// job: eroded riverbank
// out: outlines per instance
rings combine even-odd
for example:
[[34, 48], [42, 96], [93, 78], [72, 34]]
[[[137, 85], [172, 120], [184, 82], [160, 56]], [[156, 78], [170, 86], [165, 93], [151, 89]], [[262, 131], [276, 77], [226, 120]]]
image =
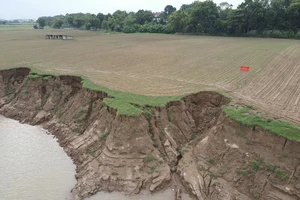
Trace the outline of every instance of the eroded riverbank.
[[103, 99], [109, 96], [104, 92], [90, 90], [82, 87], [81, 78], [70, 76], [32, 76], [28, 80], [29, 69], [24, 68], [4, 71], [0, 71], [0, 112], [8, 117], [32, 124], [39, 124], [56, 135], [58, 141], [65, 151], [74, 161], [77, 167], [76, 186], [71, 190], [75, 199], [83, 199], [101, 191], [117, 191], [129, 194], [137, 194], [144, 189], [154, 192], [173, 186], [180, 190], [187, 191], [199, 199], [239, 199], [244, 200], [262, 198], [275, 198], [291, 200], [300, 198], [300, 161], [299, 156], [300, 152], [299, 143], [272, 134], [257, 127], [243, 127], [229, 118], [225, 117], [221, 107], [229, 103], [227, 98], [215, 92], [201, 92], [187, 96], [179, 101], [169, 103], [163, 107], [149, 107], [151, 115], [143, 114], [138, 117], [131, 117], [118, 114], [116, 110], [104, 104]]
[[[71, 200], [70, 191], [76, 185], [75, 173], [75, 166], [72, 161], [58, 144], [55, 138], [47, 131], [38, 126], [33, 126], [19, 123], [18, 121], [6, 118], [0, 114], [0, 154], [1, 158], [0, 167], [0, 188], [1, 198], [8, 200], [37, 200], [35, 199], [51, 200], [55, 199], [60, 200]], [[174, 200], [175, 192], [170, 189], [153, 195], [148, 192], [142, 192], [142, 194], [130, 196], [115, 192], [111, 193], [101, 192], [90, 198], [86, 198], [86, 200], [147, 200]], [[183, 200], [190, 200], [187, 194], [183, 194]]]

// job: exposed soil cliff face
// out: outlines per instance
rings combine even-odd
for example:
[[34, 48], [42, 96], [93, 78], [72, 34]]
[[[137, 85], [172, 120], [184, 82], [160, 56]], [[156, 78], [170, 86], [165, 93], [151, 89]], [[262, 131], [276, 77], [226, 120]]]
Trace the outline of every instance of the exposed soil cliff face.
[[101, 191], [118, 191], [128, 193], [139, 193], [142, 188], [156, 191], [172, 185], [183, 190], [187, 190], [198, 199], [224, 200], [237, 199], [241, 200], [256, 199], [283, 199], [287, 200], [300, 199], [300, 148], [299, 143], [287, 140], [282, 137], [275, 136], [258, 128], [243, 127], [223, 115], [221, 106], [230, 102], [227, 98], [215, 92], [202, 92], [188, 96], [180, 101], [169, 103], [165, 108], [153, 108], [154, 115], [135, 117], [118, 116], [117, 111], [102, 104], [103, 100], [108, 94], [98, 91], [91, 91], [82, 87], [80, 78], [71, 76], [45, 77], [26, 78], [31, 71], [27, 68], [0, 71], [0, 113], [8, 117], [16, 119], [22, 122], [35, 125], [39, 124], [53, 133], [66, 152], [74, 161], [77, 167], [77, 183], [72, 192], [75, 199], [82, 199]]

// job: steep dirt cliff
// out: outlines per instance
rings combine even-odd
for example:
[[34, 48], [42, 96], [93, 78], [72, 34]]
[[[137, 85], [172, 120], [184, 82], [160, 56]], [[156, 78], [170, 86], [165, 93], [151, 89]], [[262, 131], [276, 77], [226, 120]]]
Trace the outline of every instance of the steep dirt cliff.
[[109, 95], [100, 91], [92, 91], [82, 87], [81, 78], [72, 76], [39, 76], [29, 75], [31, 69], [23, 68], [0, 71], [0, 114], [27, 123], [35, 125], [41, 125], [54, 134], [65, 151], [74, 161], [77, 167], [77, 183], [72, 192], [75, 199], [83, 199], [100, 191], [117, 191], [133, 194], [139, 193], [143, 189], [147, 189], [153, 192], [171, 186], [175, 187], [179, 190], [186, 190], [199, 200], [241, 200], [256, 199], [289, 200], [300, 199], [300, 144], [252, 127], [244, 127], [224, 116], [221, 106], [229, 103], [229, 99], [215, 92], [201, 92], [190, 95], [177, 102], [170, 102], [164, 107], [146, 108], [154, 114], [137, 117], [119, 116], [116, 110], [106, 106], [102, 101]]

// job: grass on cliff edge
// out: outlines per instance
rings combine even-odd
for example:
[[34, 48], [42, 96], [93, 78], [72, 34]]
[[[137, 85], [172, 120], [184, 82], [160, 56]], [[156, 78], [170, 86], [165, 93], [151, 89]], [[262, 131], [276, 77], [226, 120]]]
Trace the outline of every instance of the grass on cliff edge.
[[[86, 77], [80, 76], [82, 80], [83, 87], [91, 90], [100, 91], [106, 92], [110, 97], [103, 99], [103, 104], [113, 108], [117, 109], [119, 115], [135, 116], [139, 116], [145, 111], [144, 107], [149, 106], [165, 106], [168, 102], [173, 101], [177, 101], [181, 99], [187, 95], [175, 96], [147, 96], [138, 94], [134, 94], [128, 93], [112, 90], [108, 88], [97, 85], [92, 82]], [[230, 106], [223, 106], [223, 110], [227, 116], [233, 119], [239, 123], [244, 126], [258, 126], [265, 130], [269, 131], [276, 135], [280, 135], [291, 140], [300, 141], [300, 127], [287, 121], [266, 119], [256, 114], [251, 113], [253, 107], [249, 106], [241, 108], [237, 108]], [[31, 67], [31, 74], [32, 78], [36, 78], [43, 75], [50, 75], [35, 69]]]
[[[140, 116], [144, 112], [143, 107], [149, 106], [153, 107], [156, 106], [160, 106], [160, 107], [164, 106], [169, 102], [173, 101], [177, 101], [181, 99], [187, 95], [175, 96], [149, 96], [137, 94], [128, 93], [119, 91], [112, 90], [108, 88], [100, 86], [94, 83], [84, 76], [78, 75], [74, 75], [81, 77], [83, 81], [82, 80], [83, 87], [92, 90], [97, 91], [101, 91], [107, 93], [109, 97], [103, 100], [103, 104], [113, 108], [117, 110], [119, 115], [134, 116]], [[31, 68], [31, 73], [27, 78], [36, 78], [40, 76], [51, 75], [34, 68]], [[56, 73], [55, 76], [59, 76]], [[53, 75], [55, 74], [50, 74]]]
[[185, 95], [177, 96], [149, 96], [129, 93], [117, 91], [97, 85], [92, 82], [87, 78], [81, 76], [83, 80], [83, 87], [91, 90], [100, 91], [106, 92], [108, 94], [110, 98], [105, 98], [103, 101], [104, 104], [110, 107], [114, 108], [118, 110], [118, 114], [122, 115], [133, 116], [140, 116], [140, 115], [143, 111], [143, 107], [148, 106], [165, 106], [168, 102], [173, 101], [177, 101], [185, 97]]
[[300, 141], [300, 126], [298, 126], [289, 122], [281, 120], [279, 120], [265, 119], [265, 118], [251, 113], [252, 108], [237, 108], [230, 106], [223, 106], [223, 110], [227, 116], [233, 119], [242, 125], [247, 126], [258, 126], [265, 130], [269, 131], [274, 134], [282, 136], [291, 140], [298, 141]]

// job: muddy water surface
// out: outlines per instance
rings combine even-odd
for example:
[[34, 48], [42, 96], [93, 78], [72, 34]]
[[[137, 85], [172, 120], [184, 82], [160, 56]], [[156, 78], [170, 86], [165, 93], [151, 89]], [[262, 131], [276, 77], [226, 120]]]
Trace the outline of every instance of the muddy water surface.
[[[130, 196], [124, 195], [120, 193], [107, 193], [101, 192], [89, 198], [85, 199], [86, 200], [173, 200], [175, 199], [175, 195], [173, 191], [170, 189], [168, 189], [168, 190], [151, 195], [146, 192], [139, 194], [140, 195]], [[186, 194], [182, 194], [182, 200], [191, 200], [191, 198]]]
[[7, 200], [62, 200], [69, 199], [69, 195], [70, 191], [74, 186], [76, 182], [75, 177], [75, 166], [70, 159], [52, 136], [47, 134], [45, 130], [37, 126], [24, 125], [14, 120], [8, 119], [0, 115], [0, 199]]
[[[75, 174], [75, 166], [70, 159], [59, 145], [52, 135], [48, 134], [47, 131], [37, 126], [32, 126], [20, 123], [16, 121], [4, 117], [0, 115], [0, 199], [11, 200], [70, 200], [70, 190], [76, 185]], [[127, 196], [120, 193], [109, 193], [101, 192], [85, 200], [174, 200], [174, 193], [171, 189], [152, 195], [145, 192], [139, 195], [133, 196]], [[183, 200], [191, 200], [187, 195], [183, 194]]]

